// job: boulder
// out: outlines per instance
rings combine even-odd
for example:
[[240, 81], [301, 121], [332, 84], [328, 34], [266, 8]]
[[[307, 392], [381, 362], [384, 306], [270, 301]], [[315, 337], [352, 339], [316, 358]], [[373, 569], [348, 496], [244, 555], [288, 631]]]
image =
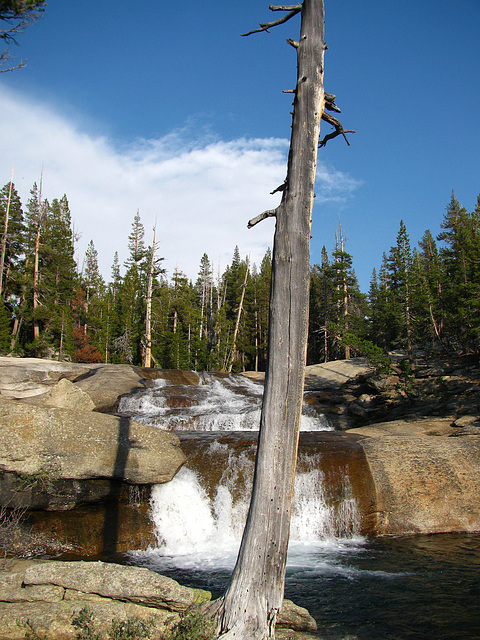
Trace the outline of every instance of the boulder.
[[284, 599], [282, 608], [277, 618], [277, 627], [282, 628], [287, 628], [296, 631], [300, 631], [315, 632], [317, 629], [317, 624], [314, 618], [309, 614], [308, 610], [295, 604], [291, 601], [287, 599]]
[[111, 412], [116, 410], [121, 396], [128, 394], [135, 390], [145, 387], [145, 380], [139, 368], [128, 365], [102, 365], [91, 370], [89, 375], [76, 382], [76, 386], [89, 395], [95, 405], [96, 410], [102, 412]]
[[387, 422], [383, 422], [348, 430], [347, 433], [375, 438], [394, 435], [399, 436], [447, 436], [453, 434], [456, 430], [451, 426], [452, 422], [451, 418], [423, 418], [410, 420], [402, 419], [394, 420]]
[[451, 437], [466, 436], [480, 436], [480, 425], [471, 424], [456, 430], [450, 434]]
[[179, 612], [187, 610], [190, 606], [210, 600], [211, 593], [201, 590], [184, 587], [171, 579], [144, 568], [100, 562], [81, 562], [64, 562], [36, 563], [28, 567], [24, 573], [23, 584], [27, 587], [56, 586], [72, 592], [92, 594], [113, 600], [132, 603]]
[[[47, 359], [4, 357], [0, 357], [0, 395], [15, 398], [31, 398], [46, 394], [55, 384], [64, 379], [71, 381], [91, 398], [97, 411], [110, 412], [115, 411], [120, 397], [145, 386], [146, 380], [156, 377], [157, 370], [143, 369], [129, 365], [93, 364], [79, 364], [55, 361]], [[65, 406], [57, 404], [58, 400], [53, 398], [51, 393], [50, 398], [45, 398], [39, 402], [53, 402], [53, 406]], [[66, 387], [53, 393], [59, 394], [61, 390], [63, 395]]]
[[76, 364], [45, 359], [33, 358], [0, 357], [0, 392], [2, 396], [21, 398], [31, 397], [45, 393], [49, 388], [63, 378], [74, 381], [81, 377], [90, 373], [98, 365]]
[[166, 482], [172, 478], [186, 460], [179, 446], [179, 440], [174, 434], [122, 418], [90, 412], [77, 412], [59, 408], [35, 406], [20, 401], [0, 397], [0, 467], [3, 471], [32, 476], [46, 475], [52, 479], [114, 479], [133, 484], [152, 484]]
[[67, 562], [15, 561], [0, 574], [0, 627], [2, 640], [21, 640], [30, 630], [30, 637], [41, 637], [47, 640], [66, 640], [76, 636], [78, 632], [71, 621], [86, 607], [93, 620], [95, 631], [104, 635], [110, 628], [113, 619], [119, 622], [134, 618], [154, 622], [152, 638], [161, 638], [167, 626], [179, 620], [179, 613], [189, 606], [209, 600], [211, 596], [209, 592], [183, 587], [173, 580], [142, 568], [103, 563]]
[[[103, 635], [109, 632], [113, 620], [119, 622], [134, 618], [153, 623], [150, 639], [161, 639], [166, 629], [179, 620], [179, 616], [188, 609], [207, 603], [211, 597], [210, 592], [185, 587], [173, 580], [144, 568], [99, 562], [26, 561], [13, 560], [6, 562], [0, 575], [0, 627], [2, 640], [23, 640], [29, 631], [29, 637], [41, 637], [45, 640], [69, 640], [77, 635], [79, 630], [72, 624], [75, 617], [86, 612], [93, 622], [93, 630]], [[314, 636], [297, 635], [297, 631], [315, 632], [317, 627], [315, 621], [305, 609], [286, 599], [277, 621], [278, 637], [284, 639], [309, 638]]]
[[0, 505], [15, 508], [45, 509], [62, 512], [86, 504], [111, 501], [118, 502], [122, 492], [121, 485], [151, 485], [170, 481], [185, 461], [178, 439], [173, 433], [133, 422], [128, 419], [86, 411], [76, 411], [50, 406], [40, 406], [0, 396]]
[[79, 387], [66, 378], [62, 378], [51, 388], [46, 393], [27, 398], [25, 401], [31, 404], [68, 409], [71, 411], [92, 411], [97, 407], [88, 394]]
[[[389, 435], [389, 424], [376, 425], [381, 432], [360, 440], [375, 490], [370, 513], [371, 533], [382, 535], [424, 534], [461, 531], [470, 532], [480, 531], [480, 489], [476, 480], [480, 474], [480, 438], [474, 436], [462, 438], [452, 438], [439, 435], [401, 434], [401, 425], [395, 424]], [[352, 431], [359, 432], [373, 430], [373, 426]], [[441, 423], [436, 431], [440, 432], [446, 426]], [[425, 428], [423, 420], [420, 427]]]

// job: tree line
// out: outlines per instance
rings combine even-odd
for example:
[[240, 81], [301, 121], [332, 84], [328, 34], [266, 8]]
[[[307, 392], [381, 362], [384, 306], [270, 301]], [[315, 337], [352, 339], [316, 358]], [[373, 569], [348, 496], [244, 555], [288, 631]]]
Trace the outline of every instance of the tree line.
[[[101, 276], [95, 244], [90, 240], [80, 269], [75, 260], [75, 246], [79, 238], [73, 226], [67, 196], [49, 201], [43, 197], [41, 185], [34, 184], [25, 208], [22, 204], [12, 180], [0, 192], [0, 352], [24, 356], [68, 358], [78, 362], [126, 363], [164, 368], [223, 370], [227, 371], [264, 370], [266, 359], [272, 253], [268, 249], [258, 266], [241, 257], [238, 247], [234, 247], [231, 263], [219, 274], [206, 253], [201, 259], [195, 283], [177, 268], [169, 278], [163, 268], [155, 233], [149, 246], [139, 212], [134, 215], [127, 243], [129, 256], [123, 266], [115, 252], [109, 283]], [[309, 337], [307, 357], [309, 364], [364, 354], [375, 348], [383, 350], [403, 349], [410, 358], [416, 350], [478, 353], [480, 322], [480, 195], [473, 213], [462, 207], [453, 192], [436, 237], [427, 229], [417, 247], [411, 248], [406, 226], [401, 220], [395, 244], [384, 254], [381, 265], [373, 271], [368, 295], [360, 290], [341, 224], [330, 256], [324, 246], [320, 263], [311, 266]]]

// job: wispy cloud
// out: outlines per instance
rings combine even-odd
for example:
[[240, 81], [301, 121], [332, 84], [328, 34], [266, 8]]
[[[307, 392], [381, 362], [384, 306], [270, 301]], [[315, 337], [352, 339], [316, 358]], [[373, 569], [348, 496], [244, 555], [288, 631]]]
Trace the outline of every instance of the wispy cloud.
[[[99, 254], [100, 267], [108, 280], [114, 252], [118, 251], [122, 263], [127, 257], [127, 239], [135, 212], [139, 209], [149, 243], [156, 219], [161, 254], [165, 259], [164, 265], [170, 275], [176, 267], [195, 279], [202, 254], [207, 253], [215, 266], [223, 269], [231, 260], [235, 245], [258, 264], [272, 240], [273, 221], [266, 221], [249, 231], [246, 227], [247, 221], [262, 211], [276, 206], [280, 197], [269, 193], [284, 180], [288, 141], [281, 139], [241, 139], [230, 141], [215, 140], [212, 136], [194, 137], [189, 129], [173, 132], [159, 139], [139, 140], [120, 147], [107, 138], [88, 133], [53, 108], [0, 88], [0, 138], [2, 142], [0, 165], [4, 183], [8, 182], [13, 162], [15, 166], [14, 182], [25, 204], [34, 181], [38, 182], [43, 165], [45, 198], [51, 199], [67, 195], [77, 231], [81, 233], [79, 248], [80, 261], [88, 242], [92, 239]], [[318, 169], [317, 194], [321, 199], [345, 198], [357, 185], [351, 178], [320, 165]]]

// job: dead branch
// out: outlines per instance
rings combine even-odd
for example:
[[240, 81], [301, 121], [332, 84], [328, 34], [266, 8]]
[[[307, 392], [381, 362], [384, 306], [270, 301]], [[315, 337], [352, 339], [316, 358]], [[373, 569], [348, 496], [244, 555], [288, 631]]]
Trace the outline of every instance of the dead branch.
[[335, 127], [335, 131], [331, 133], [326, 135], [319, 143], [319, 148], [324, 147], [328, 141], [338, 136], [339, 134], [343, 136], [348, 146], [351, 146], [346, 136], [347, 133], [355, 133], [355, 130], [345, 130], [342, 125], [340, 121], [329, 114], [322, 112], [322, 119], [330, 124]]
[[279, 6], [275, 5], [269, 5], [269, 9], [272, 11], [292, 11], [297, 9], [301, 10], [302, 5], [301, 4], [297, 4], [295, 5], [291, 5], [287, 6], [283, 5]]
[[332, 94], [326, 93], [324, 94], [325, 102], [325, 108], [331, 111], [335, 111], [336, 112], [341, 113], [340, 109], [335, 103], [336, 96]]
[[284, 181], [284, 182], [271, 192], [270, 191], [270, 195], [273, 195], [278, 192], [282, 192], [285, 190], [286, 186], [286, 181]]
[[251, 228], [260, 222], [267, 218], [276, 216], [277, 209], [272, 209], [274, 210], [267, 210], [250, 220], [247, 225], [247, 228]]
[[8, 61], [12, 59], [12, 56], [9, 55], [9, 50], [7, 49], [0, 54], [0, 73], [11, 71], [25, 67], [26, 63], [24, 61], [20, 61], [17, 65], [3, 69], [2, 66], [8, 63]]
[[242, 36], [248, 36], [252, 34], [257, 33], [264, 31], [268, 32], [270, 28], [277, 26], [286, 22], [289, 20], [301, 11], [301, 5], [295, 5], [292, 7], [277, 7], [269, 6], [272, 11], [282, 10], [289, 11], [289, 13], [278, 20], [267, 23], [260, 23], [260, 28], [251, 31], [247, 33], [242, 34]]
[[287, 43], [293, 47], [293, 48], [298, 49], [299, 45], [299, 42], [292, 39], [293, 38], [288, 38], [286, 41]]

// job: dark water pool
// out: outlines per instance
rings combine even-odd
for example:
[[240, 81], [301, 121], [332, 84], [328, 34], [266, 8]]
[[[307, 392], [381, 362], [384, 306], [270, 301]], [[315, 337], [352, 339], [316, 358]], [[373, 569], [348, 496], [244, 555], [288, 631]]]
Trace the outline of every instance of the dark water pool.
[[[480, 640], [480, 535], [451, 534], [445, 535], [381, 538], [316, 548], [294, 549], [289, 560], [286, 583], [286, 596], [298, 604], [307, 607], [318, 623], [320, 637], [330, 640], [350, 639], [371, 640]], [[186, 585], [211, 589], [215, 595], [221, 594], [228, 582], [230, 571], [218, 569], [203, 571], [199, 569], [179, 570], [163, 567], [161, 559], [156, 560], [147, 556], [134, 561], [171, 576]]]

